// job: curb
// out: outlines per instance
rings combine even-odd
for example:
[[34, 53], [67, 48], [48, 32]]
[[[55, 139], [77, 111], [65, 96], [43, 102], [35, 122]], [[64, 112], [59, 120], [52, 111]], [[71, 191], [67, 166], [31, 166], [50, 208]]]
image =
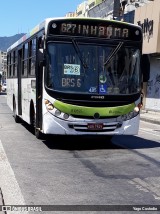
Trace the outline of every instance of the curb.
[[143, 121], [155, 124], [160, 125], [160, 121], [154, 120], [150, 118], [145, 117], [144, 119], [144, 117], [142, 118], [141, 116], [140, 120]]

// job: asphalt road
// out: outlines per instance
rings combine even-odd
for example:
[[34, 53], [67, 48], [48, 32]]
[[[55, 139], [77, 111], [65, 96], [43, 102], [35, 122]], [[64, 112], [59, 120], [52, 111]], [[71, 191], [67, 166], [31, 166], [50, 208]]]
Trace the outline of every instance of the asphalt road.
[[[9, 108], [6, 103], [6, 96], [0, 94], [0, 170], [1, 174], [0, 179], [0, 184], [6, 205], [95, 205], [121, 205], [141, 206], [148, 205], [152, 207], [160, 204], [160, 126], [141, 121], [139, 134], [136, 136], [114, 136], [111, 143], [105, 138], [94, 138], [90, 137], [80, 138], [71, 137], [55, 138], [49, 138], [46, 140], [39, 140], [33, 135], [32, 131], [27, 124], [23, 123], [16, 124]], [[99, 213], [99, 211], [89, 210], [85, 213]], [[117, 213], [124, 213], [123, 208], [119, 208], [121, 211]], [[45, 212], [43, 213], [59, 213], [57, 212]], [[148, 212], [146, 213], [153, 213], [153, 211]], [[80, 143], [76, 142], [80, 139]], [[113, 213], [112, 211], [106, 213]]]

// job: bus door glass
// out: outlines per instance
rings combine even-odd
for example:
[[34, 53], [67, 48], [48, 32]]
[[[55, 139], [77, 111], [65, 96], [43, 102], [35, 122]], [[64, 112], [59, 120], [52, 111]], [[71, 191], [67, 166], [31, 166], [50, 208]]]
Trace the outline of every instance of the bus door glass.
[[18, 114], [21, 115], [22, 115], [22, 87], [21, 80], [22, 76], [21, 78], [22, 66], [22, 49], [21, 49], [19, 50], [18, 51]]

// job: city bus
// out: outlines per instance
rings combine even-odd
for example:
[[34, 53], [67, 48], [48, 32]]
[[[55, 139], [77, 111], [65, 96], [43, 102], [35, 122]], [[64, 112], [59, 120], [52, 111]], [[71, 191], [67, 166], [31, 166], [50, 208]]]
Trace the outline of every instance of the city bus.
[[37, 138], [47, 135], [103, 135], [107, 136], [120, 135], [136, 135], [139, 129], [140, 115], [140, 109], [142, 105], [142, 71], [141, 67], [142, 47], [142, 31], [140, 26], [119, 21], [96, 18], [61, 17], [59, 18], [48, 18], [38, 25], [7, 49], [7, 103], [13, 112], [15, 122], [24, 121], [31, 125], [34, 129]]

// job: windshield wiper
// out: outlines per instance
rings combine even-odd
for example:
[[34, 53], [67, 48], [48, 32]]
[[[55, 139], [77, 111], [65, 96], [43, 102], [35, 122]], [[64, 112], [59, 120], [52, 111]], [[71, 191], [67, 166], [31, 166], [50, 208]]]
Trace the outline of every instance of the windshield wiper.
[[113, 58], [117, 53], [120, 49], [124, 43], [125, 42], [120, 42], [117, 46], [111, 53], [107, 59], [104, 63], [104, 67], [105, 66], [109, 63], [110, 63]]
[[72, 38], [72, 43], [79, 58], [82, 64], [85, 69], [89, 67], [88, 66], [83, 60], [83, 58], [80, 50], [78, 45], [76, 41]]

